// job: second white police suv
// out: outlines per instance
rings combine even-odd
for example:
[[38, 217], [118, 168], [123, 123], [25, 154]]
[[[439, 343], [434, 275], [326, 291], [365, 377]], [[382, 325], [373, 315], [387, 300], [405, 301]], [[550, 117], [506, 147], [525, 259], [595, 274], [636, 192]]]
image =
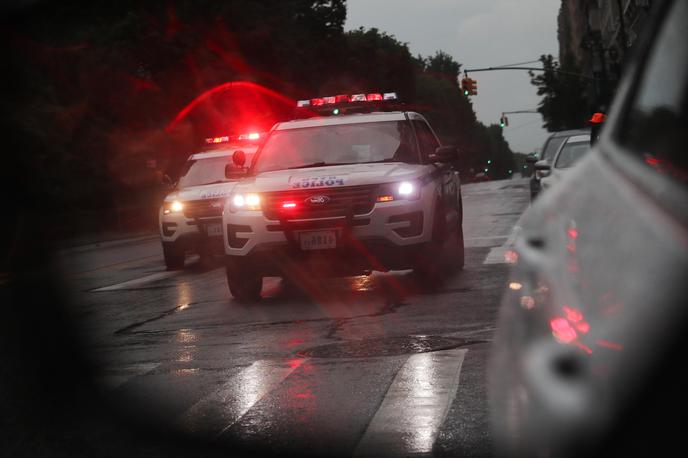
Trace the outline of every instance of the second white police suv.
[[319, 277], [360, 275], [371, 271], [414, 269], [424, 284], [435, 284], [446, 272], [464, 267], [464, 251], [460, 183], [456, 167], [459, 156], [455, 146], [442, 146], [424, 117], [417, 113], [399, 110], [395, 93], [343, 95], [298, 101], [298, 111], [304, 118], [275, 124], [256, 154], [245, 178], [238, 183], [225, 203], [222, 222], [228, 285], [233, 296], [240, 301], [253, 301], [260, 298], [263, 276], [280, 276], [312, 295], [317, 295]]

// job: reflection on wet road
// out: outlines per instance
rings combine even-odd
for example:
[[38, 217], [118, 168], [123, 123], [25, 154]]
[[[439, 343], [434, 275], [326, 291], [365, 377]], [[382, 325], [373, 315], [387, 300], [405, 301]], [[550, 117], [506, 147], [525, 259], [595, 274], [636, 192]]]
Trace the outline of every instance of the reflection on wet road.
[[230, 298], [221, 264], [204, 265], [191, 258], [183, 271], [165, 272], [157, 238], [66, 252], [63, 261], [75, 300], [73, 313], [78, 319], [93, 358], [101, 363], [100, 380], [107, 393], [136, 415], [184, 434], [223, 444], [239, 445], [249, 450], [334, 456], [483, 455], [491, 453], [487, 420], [484, 366], [495, 325], [497, 307], [507, 280], [507, 266], [491, 252], [507, 251], [506, 242], [517, 219], [528, 203], [527, 182], [514, 180], [463, 186], [466, 270], [450, 276], [438, 291], [429, 290], [408, 270], [347, 278], [314, 280], [311, 294], [299, 292], [277, 277], [264, 280], [262, 302], [241, 305]]
[[460, 368], [467, 349], [455, 349], [429, 353], [422, 353], [411, 356], [396, 375], [380, 407], [372, 420], [356, 450], [356, 456], [378, 456], [380, 450], [385, 450], [388, 456], [401, 456], [431, 452], [437, 435], [459, 384]]

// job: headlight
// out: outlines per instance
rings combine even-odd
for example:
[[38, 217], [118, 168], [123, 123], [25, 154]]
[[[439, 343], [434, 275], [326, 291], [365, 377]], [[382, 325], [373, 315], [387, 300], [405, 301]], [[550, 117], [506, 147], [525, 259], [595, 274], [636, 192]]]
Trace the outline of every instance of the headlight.
[[165, 202], [163, 208], [163, 214], [178, 213], [182, 211], [184, 207], [184, 203], [174, 200], [176, 201], [169, 202]]
[[239, 210], [259, 211], [261, 208], [261, 199], [259, 195], [254, 193], [249, 193], [247, 194], [234, 194], [231, 199], [230, 211], [235, 212]]
[[385, 184], [380, 186], [377, 198], [377, 202], [388, 202], [396, 200], [417, 200], [420, 196], [420, 186], [417, 182], [411, 181], [402, 181], [404, 182]]

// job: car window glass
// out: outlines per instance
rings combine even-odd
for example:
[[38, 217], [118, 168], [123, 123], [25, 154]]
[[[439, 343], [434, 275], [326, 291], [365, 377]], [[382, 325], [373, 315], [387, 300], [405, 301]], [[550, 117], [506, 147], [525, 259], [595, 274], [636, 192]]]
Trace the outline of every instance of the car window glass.
[[688, 64], [688, 1], [676, 1], [668, 13], [666, 19], [642, 72], [636, 94], [618, 131], [619, 141], [640, 158], [647, 167], [685, 183], [688, 179], [688, 155], [684, 154], [688, 140]]
[[182, 175], [179, 181], [179, 187], [181, 188], [225, 181], [227, 181], [225, 174], [225, 166], [231, 163], [231, 157], [227, 156], [210, 158], [195, 160], [189, 160], [183, 170]]
[[556, 160], [555, 168], [561, 169], [571, 167], [590, 150], [590, 146], [589, 142], [572, 142], [564, 145]]
[[329, 164], [340, 164], [378, 162], [419, 162], [410, 125], [403, 121], [386, 121], [351, 124], [320, 126], [276, 131], [267, 139], [262, 151], [256, 159], [255, 172], [262, 172], [300, 167], [318, 163]]
[[418, 137], [418, 141], [420, 146], [421, 154], [426, 158], [430, 154], [435, 152], [436, 148], [440, 146], [439, 143], [432, 132], [429, 128], [426, 123], [422, 121], [414, 120], [413, 122]]
[[541, 159], [547, 160], [549, 162], [553, 161], [554, 156], [562, 144], [568, 137], [563, 136], [561, 137], [554, 137], [549, 139], [545, 146]]

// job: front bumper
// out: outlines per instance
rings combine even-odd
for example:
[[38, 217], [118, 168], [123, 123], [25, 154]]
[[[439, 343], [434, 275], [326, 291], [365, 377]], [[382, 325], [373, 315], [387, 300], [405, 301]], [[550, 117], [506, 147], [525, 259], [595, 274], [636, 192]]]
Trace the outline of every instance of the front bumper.
[[[303, 220], [267, 220], [261, 211], [244, 211], [233, 214], [226, 210], [223, 217], [224, 246], [228, 261], [232, 262], [242, 260], [253, 265], [265, 275], [278, 275], [286, 269], [291, 269], [294, 263], [307, 265], [312, 272], [322, 272], [327, 275], [334, 275], [367, 270], [386, 270], [411, 268], [418, 254], [431, 240], [435, 198], [432, 192], [425, 192], [418, 200], [410, 201], [402, 200], [375, 204], [368, 214], [344, 217]], [[302, 250], [300, 244], [300, 233], [319, 230], [335, 230], [337, 235], [337, 247], [332, 249]]]
[[426, 243], [400, 247], [383, 238], [358, 239], [354, 238], [341, 243], [336, 249], [328, 249], [307, 251], [301, 250], [299, 246], [289, 242], [279, 242], [260, 245], [246, 256], [226, 255], [227, 262], [233, 262], [266, 276], [282, 276], [300, 271], [307, 271], [311, 277], [334, 277], [360, 274], [372, 270], [381, 271], [411, 269], [420, 252], [426, 249]]
[[211, 251], [217, 254], [224, 254], [223, 241], [222, 234], [214, 235], [208, 233], [208, 228], [212, 225], [221, 225], [222, 221], [221, 217], [208, 218], [189, 218], [180, 213], [176, 213], [164, 215], [161, 208], [159, 215], [159, 233], [163, 244], [169, 244], [182, 245], [186, 250], [200, 252], [204, 248], [210, 248]]

